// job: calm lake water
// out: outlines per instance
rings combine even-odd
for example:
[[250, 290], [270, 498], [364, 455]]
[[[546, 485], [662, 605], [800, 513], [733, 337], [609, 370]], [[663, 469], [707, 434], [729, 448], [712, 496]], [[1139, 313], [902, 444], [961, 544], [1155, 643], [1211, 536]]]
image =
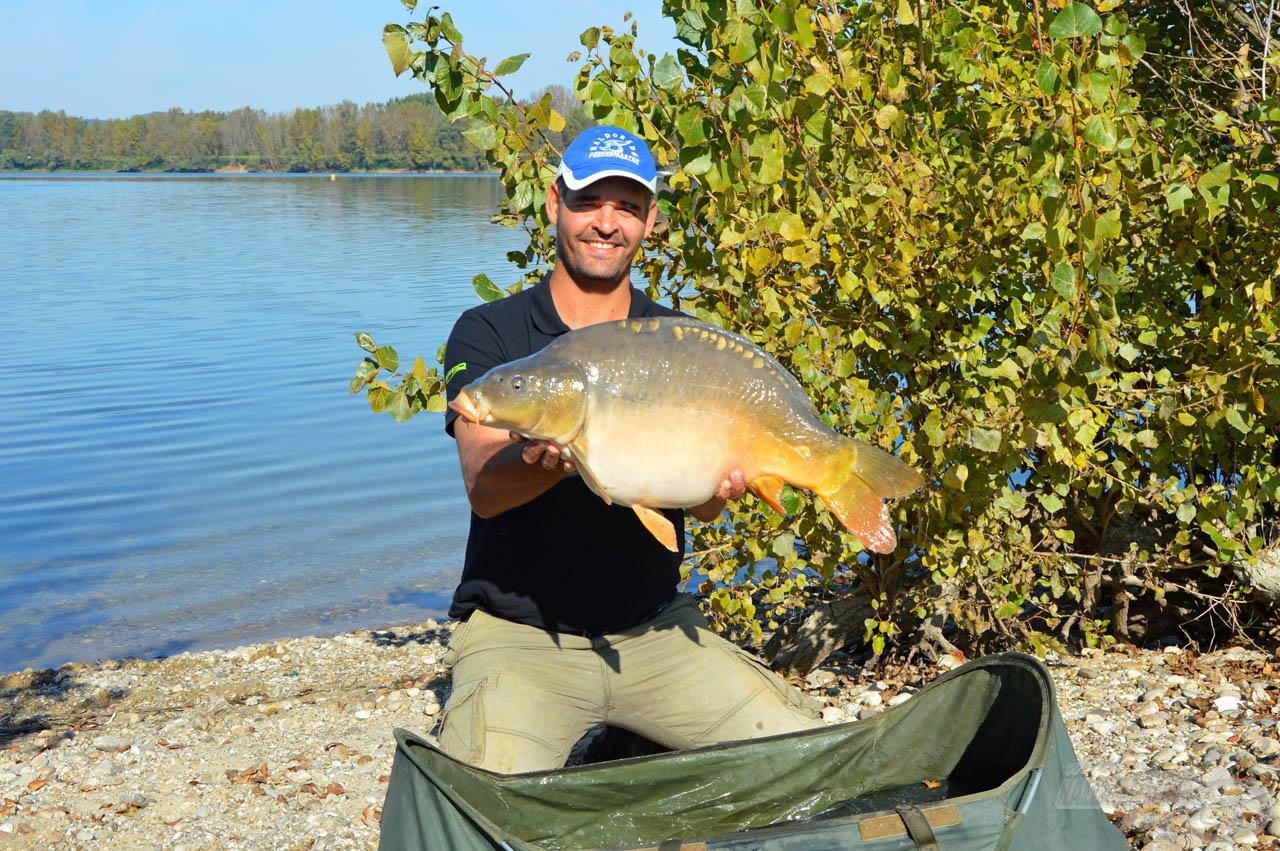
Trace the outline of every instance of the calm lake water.
[[430, 363], [458, 313], [478, 302], [469, 281], [479, 271], [502, 283], [515, 277], [504, 254], [524, 244], [520, 233], [487, 223], [501, 192], [493, 177], [216, 177], [106, 176], [0, 178], [0, 512], [0, 671], [135, 654], [147, 656], [441, 616], [460, 570], [468, 517], [453, 444], [433, 414], [399, 425], [345, 390], [360, 356], [352, 332], [366, 331], [407, 358], [421, 353]]

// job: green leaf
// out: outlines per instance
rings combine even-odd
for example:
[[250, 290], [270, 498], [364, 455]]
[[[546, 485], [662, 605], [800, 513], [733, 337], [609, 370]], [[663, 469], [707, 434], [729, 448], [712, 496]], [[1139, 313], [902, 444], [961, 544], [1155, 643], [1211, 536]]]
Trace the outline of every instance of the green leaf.
[[1225, 414], [1225, 418], [1229, 425], [1242, 434], [1248, 434], [1250, 428], [1245, 422], [1239, 410], [1234, 407], [1227, 407]]
[[566, 125], [566, 121], [563, 115], [553, 109], [551, 109], [547, 121], [547, 127], [553, 132], [558, 133], [563, 131]]
[[707, 134], [703, 114], [699, 109], [688, 108], [679, 113], [676, 118], [676, 124], [683, 146], [698, 146], [707, 140]]
[[498, 76], [502, 76], [515, 73], [519, 70], [531, 54], [529, 53], [522, 53], [503, 59], [496, 67], [493, 73]]
[[656, 63], [652, 75], [653, 84], [658, 88], [664, 91], [675, 91], [683, 80], [683, 72], [677, 60], [671, 54], [664, 54], [662, 58]]
[[788, 515], [792, 515], [799, 509], [801, 501], [800, 497], [796, 491], [789, 486], [784, 486], [781, 497], [781, 501], [784, 511]]
[[1055, 267], [1050, 280], [1053, 289], [1065, 300], [1074, 301], [1077, 295], [1075, 270], [1070, 263], [1060, 262]]
[[479, 274], [473, 277], [473, 288], [477, 295], [485, 302], [491, 302], [503, 298], [503, 292], [484, 274]]
[[897, 9], [898, 24], [905, 26], [909, 26], [916, 23], [916, 19], [913, 7], [911, 5], [910, 0], [898, 0]]
[[1192, 503], [1188, 502], [1179, 506], [1176, 513], [1177, 519], [1184, 524], [1190, 523], [1196, 517], [1196, 506]]
[[1040, 222], [1030, 222], [1023, 230], [1021, 234], [1021, 239], [1028, 241], [1038, 241], [1044, 239], [1046, 232], [1044, 224]]
[[1227, 183], [1230, 179], [1232, 175], [1232, 164], [1224, 161], [1200, 177], [1196, 183], [1197, 188], [1201, 190], [1207, 190], [1221, 186]]
[[424, 384], [427, 380], [426, 368], [424, 359], [420, 356], [414, 358], [411, 373], [419, 382]]
[[1084, 3], [1071, 2], [1054, 18], [1049, 28], [1049, 35], [1054, 38], [1078, 38], [1096, 35], [1102, 31], [1102, 20], [1090, 6]]
[[875, 115], [875, 121], [878, 127], [883, 130], [888, 130], [898, 120], [900, 113], [898, 107], [892, 104], [887, 104], [879, 109]]
[[368, 352], [372, 353], [376, 350], [376, 346], [371, 336], [366, 333], [359, 332], [355, 334], [356, 343], [359, 347]]
[[375, 413], [380, 413], [384, 411], [389, 403], [393, 394], [389, 387], [381, 382], [375, 384], [371, 384], [367, 392], [367, 399], [370, 405], [371, 410]]
[[1058, 71], [1056, 66], [1050, 59], [1046, 58], [1041, 60], [1035, 74], [1035, 79], [1040, 90], [1047, 95], [1051, 95], [1055, 93], [1057, 89], [1058, 79]]
[[975, 426], [970, 429], [968, 437], [970, 445], [981, 451], [991, 453], [998, 452], [1001, 446], [1003, 438], [1002, 432], [997, 429], [980, 428]]
[[1064, 506], [1062, 499], [1052, 492], [1037, 494], [1037, 499], [1047, 512], [1051, 514], [1061, 510]]
[[497, 129], [495, 125], [484, 119], [474, 119], [468, 128], [462, 131], [462, 135], [473, 145], [483, 151], [493, 150], [497, 143]]
[[730, 23], [726, 29], [727, 40], [730, 45], [729, 60], [734, 63], [744, 63], [754, 57], [758, 48], [755, 40], [756, 30], [750, 23], [744, 20], [738, 20]]
[[412, 417], [413, 413], [410, 408], [406, 395], [402, 392], [398, 392], [393, 394], [386, 408], [387, 412], [399, 423], [403, 423]]
[[413, 53], [409, 45], [407, 33], [404, 28], [393, 24], [388, 24], [384, 29], [383, 44], [392, 64], [394, 74], [398, 76], [409, 67], [412, 61]]
[[1146, 51], [1146, 42], [1142, 35], [1134, 33], [1125, 36], [1121, 42], [1128, 51], [1133, 59], [1137, 59], [1144, 55]]
[[1180, 182], [1176, 182], [1170, 184], [1166, 189], [1165, 194], [1165, 198], [1168, 209], [1172, 212], [1180, 211], [1184, 208], [1185, 202], [1193, 198], [1194, 194], [1191, 188]]
[[442, 413], [447, 410], [447, 401], [444, 394], [433, 394], [427, 401], [425, 408], [428, 412], [435, 413]]
[[454, 24], [451, 15], [446, 12], [440, 17], [440, 25], [442, 36], [455, 46], [460, 46], [463, 40], [462, 36]]
[[759, 157], [759, 164], [752, 174], [752, 181], [761, 184], [768, 184], [775, 183], [782, 178], [784, 167], [783, 145], [777, 133], [773, 132], [766, 136], [759, 138], [753, 143], [751, 151], [753, 158]]
[[589, 50], [594, 49], [599, 42], [600, 34], [600, 29], [597, 27], [591, 27], [583, 31], [580, 37], [580, 43]]
[[1109, 150], [1115, 147], [1117, 140], [1117, 133], [1115, 125], [1111, 118], [1096, 114], [1085, 123], [1083, 134], [1085, 140], [1096, 147], [1105, 150]]
[[782, 558], [794, 552], [795, 546], [795, 535], [791, 533], [784, 533], [777, 536], [774, 540], [771, 549], [775, 556]]
[[378, 373], [379, 369], [378, 364], [371, 359], [365, 358], [358, 366], [354, 377], [349, 385], [349, 394], [355, 394], [362, 388]]
[[397, 368], [399, 363], [396, 350], [390, 346], [382, 346], [377, 349], [375, 353], [376, 358], [381, 367], [393, 373]]
[[784, 213], [778, 227], [778, 233], [785, 240], [794, 242], [805, 238], [807, 234], [803, 219], [798, 214], [792, 213]]
[[1095, 227], [1095, 236], [1100, 240], [1116, 239], [1121, 235], [1120, 212], [1119, 208], [1107, 212], [1098, 218]]

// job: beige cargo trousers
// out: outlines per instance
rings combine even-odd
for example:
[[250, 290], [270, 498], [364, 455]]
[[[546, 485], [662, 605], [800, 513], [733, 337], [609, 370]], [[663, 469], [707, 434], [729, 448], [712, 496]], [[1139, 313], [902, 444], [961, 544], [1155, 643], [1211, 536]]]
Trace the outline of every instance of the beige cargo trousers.
[[494, 772], [513, 773], [561, 768], [575, 743], [593, 726], [604, 723], [628, 729], [672, 749], [792, 732], [822, 725], [817, 705], [744, 650], [713, 633], [691, 597], [681, 593], [655, 617], [629, 630], [593, 638], [547, 631], [499, 619], [478, 610], [454, 630], [444, 661], [453, 667], [453, 689], [444, 709], [439, 739], [441, 749], [457, 759]]

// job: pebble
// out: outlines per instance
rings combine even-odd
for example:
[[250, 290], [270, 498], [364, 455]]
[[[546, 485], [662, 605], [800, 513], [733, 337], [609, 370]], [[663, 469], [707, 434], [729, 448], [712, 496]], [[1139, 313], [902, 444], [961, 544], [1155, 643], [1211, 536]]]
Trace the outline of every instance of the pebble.
[[1280, 754], [1280, 740], [1267, 737], [1263, 737], [1258, 739], [1249, 746], [1250, 751], [1256, 756], [1260, 758], [1266, 758]]
[[1233, 712], [1239, 709], [1241, 704], [1241, 700], [1239, 696], [1229, 694], [1216, 698], [1213, 702], [1214, 707], [1220, 712]]
[[824, 688], [828, 687], [834, 683], [836, 679], [836, 675], [830, 670], [820, 669], [811, 673], [806, 679], [806, 685], [810, 688]]
[[1231, 839], [1236, 845], [1251, 847], [1255, 845], [1257, 841], [1257, 836], [1255, 832], [1248, 828], [1244, 828], [1237, 831], [1231, 835]]
[[93, 746], [96, 750], [106, 752], [123, 752], [129, 750], [132, 745], [132, 742], [121, 737], [110, 735], [104, 735], [98, 737], [93, 740]]
[[1132, 795], [1140, 795], [1142, 792], [1142, 784], [1138, 778], [1127, 775], [1120, 778], [1118, 785], [1121, 790], [1127, 794]]
[[1085, 716], [1085, 724], [1096, 733], [1103, 736], [1110, 735], [1116, 728], [1116, 724], [1100, 714], [1090, 713]]

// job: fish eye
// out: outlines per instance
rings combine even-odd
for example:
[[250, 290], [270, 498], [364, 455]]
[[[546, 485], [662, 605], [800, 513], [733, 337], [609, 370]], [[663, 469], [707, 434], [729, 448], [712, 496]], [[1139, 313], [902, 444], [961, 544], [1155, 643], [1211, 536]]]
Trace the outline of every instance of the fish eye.
[[518, 375], [512, 378], [511, 385], [512, 390], [518, 392], [523, 389], [523, 377]]

